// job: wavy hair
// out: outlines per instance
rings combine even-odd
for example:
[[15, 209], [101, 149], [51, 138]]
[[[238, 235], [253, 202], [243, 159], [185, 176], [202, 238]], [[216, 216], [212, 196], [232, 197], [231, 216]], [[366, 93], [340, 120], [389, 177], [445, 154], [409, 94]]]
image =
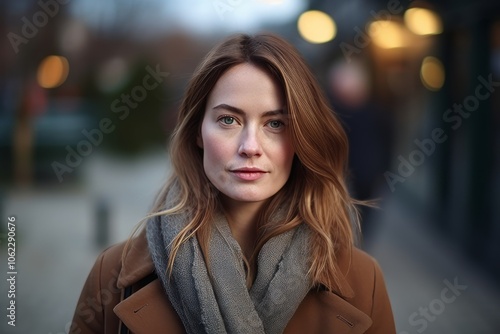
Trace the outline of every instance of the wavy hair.
[[[238, 64], [249, 63], [262, 69], [278, 81], [283, 91], [289, 120], [289, 130], [295, 155], [289, 180], [281, 190], [267, 201], [259, 215], [257, 246], [251, 259], [256, 256], [264, 243], [274, 236], [289, 230], [303, 222], [307, 224], [312, 232], [309, 274], [314, 285], [323, 285], [330, 290], [335, 290], [342, 294], [340, 281], [341, 277], [337, 260], [340, 251], [351, 252], [359, 222], [356, 205], [362, 203], [350, 197], [345, 181], [348, 152], [348, 142], [341, 124], [329, 106], [315, 78], [295, 48], [281, 38], [270, 34], [252, 36], [241, 34], [228, 38], [210, 51], [195, 71], [189, 83], [178, 114], [178, 122], [170, 141], [170, 157], [173, 169], [172, 174], [157, 198], [151, 217], [189, 211], [190, 222], [176, 237], [172, 243], [168, 269], [171, 274], [177, 252], [184, 242], [196, 235], [208, 264], [208, 245], [210, 237], [210, 225], [217, 210], [221, 209], [217, 190], [206, 177], [203, 167], [203, 152], [197, 143], [208, 97], [219, 78], [230, 68]], [[170, 189], [175, 186], [178, 192], [178, 197], [172, 207], [165, 209], [165, 202]], [[285, 207], [284, 219], [278, 223], [270, 223], [270, 218], [277, 209]]]

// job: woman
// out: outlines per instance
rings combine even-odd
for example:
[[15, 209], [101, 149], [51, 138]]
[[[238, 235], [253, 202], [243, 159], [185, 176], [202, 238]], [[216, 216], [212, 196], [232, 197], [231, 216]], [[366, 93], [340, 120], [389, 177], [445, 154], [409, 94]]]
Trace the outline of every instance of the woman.
[[142, 232], [125, 244], [112, 246], [101, 254], [88, 277], [76, 309], [72, 329], [74, 333], [302, 333], [395, 333], [393, 317], [381, 271], [373, 259], [353, 246], [357, 202], [349, 196], [344, 180], [348, 146], [344, 131], [327, 104], [313, 76], [294, 48], [280, 38], [270, 35], [247, 36], [237, 35], [226, 40], [211, 51], [196, 70], [187, 88], [171, 143], [172, 176], [158, 197], [154, 210]]

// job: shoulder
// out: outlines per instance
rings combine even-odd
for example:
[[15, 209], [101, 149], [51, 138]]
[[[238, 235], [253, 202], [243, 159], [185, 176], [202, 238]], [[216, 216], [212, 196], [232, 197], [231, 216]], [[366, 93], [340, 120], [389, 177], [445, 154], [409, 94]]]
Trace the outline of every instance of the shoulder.
[[111, 246], [101, 252], [95, 261], [88, 275], [81, 294], [86, 294], [92, 297], [96, 296], [101, 297], [105, 296], [108, 297], [112, 294], [116, 294], [120, 292], [117, 283], [120, 273], [122, 265], [121, 261], [121, 257], [125, 244], [123, 241], [122, 243]]
[[93, 271], [94, 272], [99, 275], [101, 280], [112, 280], [115, 282], [117, 281], [122, 267], [122, 256], [126, 243], [125, 241], [110, 246], [102, 251], [96, 260], [94, 266], [91, 271], [91, 275]]
[[382, 271], [376, 259], [364, 251], [354, 247], [350, 252], [345, 252], [340, 255], [338, 259], [339, 267], [342, 274], [342, 287], [341, 291], [345, 291], [342, 295], [343, 298], [360, 302], [368, 302], [375, 289], [385, 288]]
[[344, 259], [343, 268], [344, 276], [352, 291], [352, 295], [344, 299], [368, 315], [374, 321], [370, 332], [379, 333], [379, 330], [383, 328], [387, 333], [395, 331], [392, 310], [384, 278], [381, 268], [376, 259], [362, 250], [353, 247], [349, 259]]
[[373, 257], [358, 249], [352, 250], [339, 255], [337, 259], [341, 273], [341, 285], [338, 290], [330, 291], [324, 289], [312, 290], [298, 308], [285, 333], [324, 333], [326, 328], [336, 328], [339, 333], [391, 334], [396, 333], [392, 311], [381, 270], [377, 262]]
[[90, 285], [95, 286], [101, 290], [107, 287], [117, 287], [117, 283], [122, 267], [122, 255], [126, 242], [123, 242], [110, 246], [102, 251], [98, 256], [93, 265], [87, 277], [86, 285]]
[[74, 315], [71, 333], [83, 333], [102, 332], [111, 333], [116, 332], [119, 322], [113, 311], [114, 306], [118, 304], [122, 298], [123, 289], [133, 285], [137, 289], [137, 283], [154, 271], [147, 246], [145, 234], [141, 233], [135, 238], [111, 246], [102, 251], [96, 260], [81, 291]]
[[115, 282], [117, 287], [121, 289], [133, 285], [137, 283], [154, 272], [154, 266], [149, 251], [145, 234], [145, 229], [133, 238], [109, 247], [100, 254], [92, 271], [99, 271], [101, 279], [108, 281], [110, 280]]
[[375, 286], [377, 279], [383, 279], [382, 271], [376, 259], [367, 253], [357, 248], [353, 248], [351, 252], [350, 258], [344, 260], [342, 271], [349, 282], [357, 287], [364, 286]]
[[112, 332], [118, 329], [118, 321], [112, 311], [112, 307], [120, 301], [121, 297], [121, 289], [117, 287], [117, 283], [121, 266], [121, 252], [124, 246], [124, 243], [107, 248], [101, 253], [96, 260], [91, 270], [81, 291], [79, 300], [78, 300], [72, 322], [70, 333], [93, 333]]

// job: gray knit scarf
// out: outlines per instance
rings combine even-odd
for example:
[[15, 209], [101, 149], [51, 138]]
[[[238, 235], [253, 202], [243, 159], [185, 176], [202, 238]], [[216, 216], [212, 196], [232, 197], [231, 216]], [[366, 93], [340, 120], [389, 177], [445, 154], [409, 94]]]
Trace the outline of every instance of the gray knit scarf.
[[176, 257], [171, 278], [167, 273], [167, 264], [170, 253], [172, 240], [188, 222], [187, 215], [180, 214], [151, 218], [147, 224], [147, 237], [149, 248], [157, 273], [160, 278], [169, 300], [178, 314], [187, 332], [191, 334], [210, 333], [282, 333], [301, 302], [312, 286], [307, 274], [308, 268], [308, 250], [309, 230], [304, 223], [294, 229], [271, 238], [262, 248], [257, 259], [257, 272], [255, 280], [249, 291], [246, 285], [246, 278], [241, 248], [232, 235], [225, 217], [220, 213], [215, 216], [209, 247], [211, 276], [209, 274], [198, 241], [194, 236], [180, 247]]

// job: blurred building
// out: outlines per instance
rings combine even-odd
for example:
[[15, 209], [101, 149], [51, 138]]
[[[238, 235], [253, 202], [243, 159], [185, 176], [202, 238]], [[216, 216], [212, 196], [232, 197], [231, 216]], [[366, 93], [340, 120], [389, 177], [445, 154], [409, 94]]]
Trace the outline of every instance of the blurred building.
[[[2, 2], [0, 32], [7, 37], [1, 44], [0, 85], [0, 182], [14, 186], [59, 183], [78, 179], [79, 167], [92, 152], [104, 150], [123, 155], [131, 155], [151, 149], [164, 148], [176, 118], [176, 109], [186, 81], [197, 61], [203, 45], [181, 30], [165, 29], [150, 35], [137, 34], [138, 26], [130, 24], [137, 18], [137, 9], [146, 10], [148, 6], [134, 1], [122, 2], [109, 1], [100, 6], [84, 2], [71, 3], [19, 1], [15, 3]], [[116, 10], [105, 11], [111, 4]], [[143, 88], [145, 80], [149, 89]]]
[[[365, 187], [374, 187], [372, 194], [385, 193], [390, 197], [396, 197], [409, 208], [409, 214], [419, 216], [444, 238], [452, 241], [456, 249], [482, 265], [485, 271], [500, 278], [500, 145], [500, 95], [497, 91], [500, 86], [500, 2], [486, 0], [438, 1], [310, 1], [310, 10], [322, 10], [335, 20], [338, 33], [334, 40], [319, 47], [325, 51], [316, 56], [314, 65], [319, 69], [341, 64], [347, 67], [353, 61], [367, 68], [371, 108], [370, 116], [359, 117], [359, 107], [347, 108], [342, 99], [332, 93], [332, 104], [338, 109], [346, 123], [348, 133], [358, 136], [365, 147], [363, 155], [368, 158], [360, 169], [362, 157], [351, 159], [354, 183], [363, 183]], [[386, 132], [393, 141], [389, 148], [377, 144], [380, 138], [363, 138], [363, 133], [370, 137], [374, 132], [369, 129], [382, 121], [386, 126]], [[372, 163], [374, 156], [385, 157], [388, 149], [391, 153], [391, 163], [385, 167], [387, 172], [365, 178], [372, 171], [381, 169]], [[326, 71], [322, 71], [324, 83], [328, 82]], [[352, 92], [360, 90], [354, 86]], [[350, 84], [344, 80], [345, 87]]]

